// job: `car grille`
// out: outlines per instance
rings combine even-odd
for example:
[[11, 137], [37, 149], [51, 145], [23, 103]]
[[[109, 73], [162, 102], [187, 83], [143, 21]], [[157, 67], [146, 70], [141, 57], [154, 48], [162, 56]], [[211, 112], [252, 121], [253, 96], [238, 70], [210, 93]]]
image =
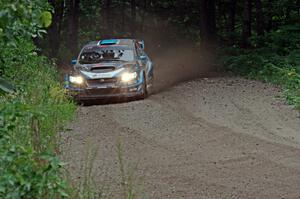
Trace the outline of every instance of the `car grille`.
[[91, 68], [91, 71], [94, 72], [107, 72], [115, 70], [115, 67], [111, 66], [102, 66], [100, 67], [95, 67]]
[[113, 88], [109, 88], [107, 89], [89, 89], [87, 90], [87, 94], [92, 95], [101, 95], [116, 94], [125, 92], [125, 90], [123, 89], [115, 88], [111, 89]]
[[118, 82], [117, 81], [117, 78], [104, 78], [100, 79], [91, 79], [87, 80], [87, 84], [91, 85], [98, 84], [114, 83]]

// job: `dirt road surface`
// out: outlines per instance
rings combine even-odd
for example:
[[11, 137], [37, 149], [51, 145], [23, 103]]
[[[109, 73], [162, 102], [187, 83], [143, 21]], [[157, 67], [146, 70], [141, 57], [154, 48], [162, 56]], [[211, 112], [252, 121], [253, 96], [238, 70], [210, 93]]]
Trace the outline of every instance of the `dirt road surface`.
[[69, 146], [65, 154], [71, 166], [71, 171], [76, 179], [81, 177], [80, 165], [86, 160], [84, 151], [90, 146], [98, 146], [93, 175], [98, 184], [117, 181], [119, 175], [116, 148], [116, 143], [121, 139], [124, 150], [124, 158], [128, 165], [136, 165], [135, 175], [143, 179], [145, 189], [149, 198], [165, 199], [184, 198], [196, 199], [205, 198], [300, 198], [300, 123], [299, 114], [277, 97], [282, 96], [278, 88], [258, 82], [234, 77], [221, 77], [217, 78], [200, 79], [184, 83], [152, 96], [144, 101], [107, 105], [80, 107], [78, 113], [77, 118], [69, 127], [73, 130], [67, 134]]
[[[152, 199], [169, 199], [186, 198], [190, 199], [249, 198], [288, 198], [293, 199], [300, 198], [300, 122], [299, 113], [291, 107], [284, 103], [280, 89], [268, 84], [236, 77], [224, 76], [204, 78], [200, 78], [174, 85], [182, 80], [192, 78], [201, 71], [195, 70], [195, 64], [186, 62], [180, 63], [180, 60], [192, 60], [192, 57], [183, 59], [179, 55], [172, 58], [175, 62], [161, 63], [157, 57], [156, 80], [157, 92], [145, 100], [125, 103], [85, 106], [79, 108], [75, 121], [69, 126], [70, 130], [64, 134], [63, 152], [64, 160], [69, 163], [69, 170], [73, 179], [81, 181], [85, 173], [82, 168], [89, 159], [93, 159], [93, 170], [92, 175], [98, 189], [102, 189], [104, 185], [108, 185], [111, 193], [120, 194], [114, 185], [120, 185], [120, 176], [116, 145], [118, 141], [122, 142], [125, 166], [128, 171], [134, 170], [134, 175], [139, 179], [136, 183], [141, 182], [147, 196]], [[86, 151], [92, 148], [97, 148], [97, 154], [88, 159]], [[175, 66], [178, 73], [172, 72]], [[121, 198], [115, 195], [110, 198]], [[194, 53], [188, 53], [191, 57]]]

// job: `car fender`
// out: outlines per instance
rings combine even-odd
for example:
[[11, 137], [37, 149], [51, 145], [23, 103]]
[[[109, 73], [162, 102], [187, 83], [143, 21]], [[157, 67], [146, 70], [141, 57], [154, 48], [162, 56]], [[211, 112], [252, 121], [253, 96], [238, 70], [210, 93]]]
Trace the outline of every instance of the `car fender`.
[[151, 79], [153, 76], [153, 63], [150, 61], [148, 61], [146, 67], [146, 76], [149, 78], [147, 79]]

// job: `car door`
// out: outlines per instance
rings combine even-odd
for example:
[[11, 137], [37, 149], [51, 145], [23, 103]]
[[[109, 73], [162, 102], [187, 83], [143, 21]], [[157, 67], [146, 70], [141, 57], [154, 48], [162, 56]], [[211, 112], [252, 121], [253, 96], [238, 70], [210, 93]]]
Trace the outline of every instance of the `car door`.
[[143, 68], [143, 70], [146, 70], [146, 66], [147, 60], [143, 58], [143, 52], [141, 48], [140, 47], [139, 43], [137, 42], [135, 42], [135, 46], [137, 57], [138, 62], [141, 68]]

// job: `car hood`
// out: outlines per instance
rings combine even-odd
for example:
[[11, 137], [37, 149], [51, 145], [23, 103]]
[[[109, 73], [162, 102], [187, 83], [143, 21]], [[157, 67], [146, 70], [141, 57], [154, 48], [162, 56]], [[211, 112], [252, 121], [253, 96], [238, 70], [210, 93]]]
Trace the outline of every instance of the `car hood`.
[[89, 71], [93, 71], [95, 69], [113, 69], [117, 69], [123, 67], [131, 67], [136, 65], [136, 61], [129, 62], [121, 61], [111, 61], [107, 62], [104, 62], [92, 64], [80, 64], [76, 66], [75, 65], [75, 70], [78, 66], [78, 68], [81, 68], [81, 70]]
[[135, 68], [136, 66], [136, 62], [127, 62], [115, 61], [111, 61], [109, 62], [103, 62], [95, 64], [84, 64], [77, 66], [78, 68], [78, 72], [83, 76], [88, 79], [111, 78], [115, 78], [114, 77], [118, 76], [125, 71], [131, 70]]

